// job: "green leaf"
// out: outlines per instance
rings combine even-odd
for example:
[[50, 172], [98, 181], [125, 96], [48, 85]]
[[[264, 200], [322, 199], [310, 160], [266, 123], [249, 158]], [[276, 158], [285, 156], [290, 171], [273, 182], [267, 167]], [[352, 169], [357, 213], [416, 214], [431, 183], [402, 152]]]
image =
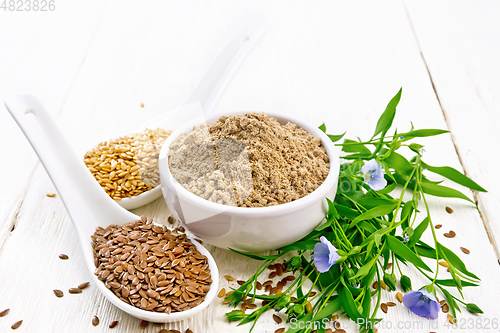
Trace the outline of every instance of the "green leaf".
[[420, 154], [420, 150], [425, 146], [415, 143], [411, 143], [408, 147], [413, 151], [418, 154], [419, 152]]
[[370, 316], [371, 304], [371, 297], [370, 288], [365, 286], [364, 291], [365, 294], [362, 303], [363, 313], [361, 314], [365, 317], [369, 317]]
[[283, 252], [284, 253], [295, 250], [310, 250], [314, 248], [314, 246], [319, 242], [316, 240], [305, 240], [303, 241], [299, 241], [283, 247], [277, 249], [277, 251]]
[[384, 158], [384, 160], [388, 165], [390, 167], [399, 172], [406, 174], [410, 174], [411, 170], [412, 172], [413, 167], [409, 161], [404, 157], [396, 152], [392, 152], [388, 157]]
[[386, 194], [390, 193], [396, 188], [397, 184], [398, 183], [394, 182], [389, 184], [383, 189], [376, 192], [382, 194]]
[[358, 216], [353, 220], [349, 226], [350, 228], [354, 226], [359, 222], [363, 220], [366, 220], [390, 214], [391, 213], [398, 207], [398, 203], [390, 205], [384, 205], [373, 208], [365, 212]]
[[372, 267], [378, 259], [378, 257], [374, 257], [371, 261], [362, 266], [358, 271], [353, 277], [349, 278], [349, 280], [354, 280], [358, 278], [361, 278], [367, 275], [370, 271]]
[[331, 216], [335, 217], [336, 219], [340, 218], [340, 216], [337, 211], [333, 202], [328, 198], [326, 198], [328, 205], [328, 215]]
[[358, 200], [357, 203], [367, 209], [371, 209], [379, 206], [386, 205], [393, 205], [397, 203], [398, 201], [394, 199], [379, 198], [373, 197], [365, 197]]
[[327, 135], [330, 139], [332, 142], [336, 142], [343, 138], [346, 133], [345, 131], [344, 133], [339, 135], [335, 135], [327, 134]]
[[406, 133], [402, 133], [398, 135], [401, 137], [402, 136], [405, 141], [417, 137], [425, 137], [434, 136], [442, 134], [449, 133], [450, 132], [446, 130], [436, 129], [422, 129], [418, 130], [414, 130]]
[[387, 234], [386, 239], [387, 245], [391, 251], [409, 261], [414, 265], [431, 272], [433, 271], [413, 252], [404, 244], [396, 238]]
[[438, 250], [441, 257], [443, 258], [451, 265], [459, 271], [468, 276], [476, 280], [480, 280], [476, 275], [468, 271], [464, 263], [463, 262], [455, 253], [438, 242], [437, 245]]
[[334, 313], [341, 309], [342, 307], [341, 299], [337, 296], [334, 296], [329, 299], [333, 299], [332, 301], [315, 315], [312, 320], [314, 321], [318, 321], [322, 319], [327, 317], [331, 317], [333, 313]]
[[326, 133], [326, 126], [324, 122], [323, 124], [318, 127], [322, 132]]
[[419, 184], [422, 188], [423, 192], [433, 196], [444, 197], [458, 198], [466, 200], [474, 204], [475, 204], [472, 200], [459, 191], [456, 190], [451, 188], [431, 183], [423, 182]]
[[[443, 279], [441, 280], [435, 280], [436, 284], [438, 284], [442, 286], [451, 287], [455, 287], [455, 281], [452, 279]], [[465, 280], [461, 282], [463, 287], [475, 287], [480, 285], [467, 281], [466, 282]]]
[[277, 259], [282, 256], [282, 254], [270, 255], [272, 256], [261, 255], [250, 253], [245, 252], [237, 250], [231, 248], [227, 248], [230, 250], [237, 253], [252, 259], [259, 260], [273, 260]]
[[357, 318], [362, 318], [362, 316], [358, 309], [358, 308], [349, 289], [347, 287], [343, 286], [344, 287], [339, 287], [340, 290], [338, 291], [340, 296], [341, 302], [346, 313], [352, 320], [356, 322]]
[[396, 108], [400, 100], [402, 92], [402, 87], [397, 94], [393, 97], [387, 106], [386, 109], [381, 116], [378, 121], [376, 127], [373, 137], [377, 136], [378, 134], [383, 132], [383, 136], [388, 131], [392, 124], [393, 120], [395, 116]]
[[429, 217], [427, 216], [417, 227], [414, 231], [407, 244], [408, 247], [411, 248], [419, 241], [421, 236], [428, 226], [430, 221]]
[[432, 259], [436, 259], [436, 250], [433, 248], [424, 247], [418, 244], [414, 246], [417, 254], [423, 257], [431, 258]]
[[342, 147], [342, 151], [350, 153], [360, 153], [364, 155], [370, 155], [371, 151], [367, 148], [366, 149], [365, 145], [356, 141], [345, 139], [343, 144]]
[[360, 215], [359, 212], [346, 206], [335, 203], [335, 207], [340, 216], [349, 218], [351, 220], [355, 218], [359, 215]]
[[431, 166], [423, 162], [422, 163], [423, 166], [430, 171], [440, 175], [449, 179], [459, 184], [474, 190], [484, 192], [488, 192], [475, 182], [457, 170], [451, 167], [446, 166], [442, 167], [437, 167]]
[[449, 308], [452, 313], [454, 319], [455, 317], [456, 319], [456, 309], [460, 309], [459, 308], [453, 297], [446, 289], [442, 288], [439, 289], [442, 291], [446, 298], [449, 305]]

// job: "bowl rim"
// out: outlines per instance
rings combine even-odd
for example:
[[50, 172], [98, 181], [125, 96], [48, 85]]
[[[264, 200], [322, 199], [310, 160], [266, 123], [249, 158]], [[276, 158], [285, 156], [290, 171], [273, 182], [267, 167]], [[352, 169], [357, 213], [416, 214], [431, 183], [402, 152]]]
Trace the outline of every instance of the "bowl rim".
[[[306, 122], [300, 119], [290, 115], [282, 113], [269, 111], [245, 110], [237, 110], [225, 112], [215, 113], [197, 118], [190, 122], [183, 125], [174, 131], [166, 140], [160, 152], [159, 160], [165, 159], [163, 163], [159, 163], [160, 175], [162, 183], [170, 183], [174, 188], [178, 196], [191, 201], [207, 210], [245, 217], [252, 216], [256, 217], [261, 216], [279, 215], [302, 209], [304, 207], [317, 200], [318, 196], [325, 197], [338, 180], [338, 175], [340, 164], [338, 149], [325, 133], [318, 128], [310, 125]], [[171, 143], [180, 135], [188, 132], [192, 130], [194, 126], [202, 124], [210, 124], [217, 120], [222, 116], [238, 115], [247, 113], [264, 113], [273, 118], [290, 122], [305, 130], [310, 134], [314, 135], [320, 138], [330, 160], [330, 169], [327, 177], [319, 187], [307, 195], [294, 201], [273, 206], [263, 207], [235, 207], [209, 201], [200, 197], [189, 191], [176, 181], [170, 171], [168, 163], [168, 153]], [[171, 191], [171, 187], [167, 185], [167, 190]], [[168, 182], [164, 180], [168, 176]]]

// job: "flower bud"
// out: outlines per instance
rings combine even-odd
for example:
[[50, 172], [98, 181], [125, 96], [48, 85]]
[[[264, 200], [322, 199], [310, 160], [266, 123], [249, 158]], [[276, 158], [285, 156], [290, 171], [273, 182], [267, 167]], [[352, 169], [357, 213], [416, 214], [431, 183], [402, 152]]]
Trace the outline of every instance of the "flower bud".
[[411, 290], [412, 290], [412, 286], [411, 281], [409, 277], [405, 275], [402, 275], [400, 281], [401, 288], [402, 288], [405, 293]]
[[274, 308], [280, 310], [285, 307], [291, 302], [291, 298], [290, 295], [286, 294], [281, 297], [280, 298], [276, 304]]
[[289, 307], [286, 313], [291, 317], [296, 317], [294, 318], [301, 316], [303, 313], [304, 315], [305, 310], [304, 306], [301, 304], [296, 304], [290, 307]]
[[386, 284], [389, 291], [394, 291], [396, 288], [396, 276], [393, 274], [391, 274], [385, 273], [383, 279], [383, 280]]
[[234, 310], [225, 314], [228, 321], [238, 321], [242, 319], [246, 316], [244, 312], [240, 310]]
[[472, 303], [467, 303], [466, 306], [467, 310], [472, 313], [478, 313], [482, 314], [484, 313], [476, 304]]

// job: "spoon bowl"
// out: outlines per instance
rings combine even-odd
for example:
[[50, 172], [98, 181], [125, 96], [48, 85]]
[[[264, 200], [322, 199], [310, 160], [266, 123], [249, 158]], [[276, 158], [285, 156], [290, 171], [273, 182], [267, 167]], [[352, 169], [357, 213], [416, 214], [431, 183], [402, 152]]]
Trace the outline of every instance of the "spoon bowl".
[[213, 281], [204, 301], [199, 305], [186, 311], [167, 314], [143, 310], [122, 301], [108, 289], [94, 274], [95, 266], [90, 237], [98, 226], [105, 228], [113, 223], [119, 225], [132, 221], [139, 220], [138, 216], [117, 205], [98, 184], [82, 160], [78, 159], [56, 125], [40, 102], [32, 95], [20, 95], [6, 99], [5, 104], [8, 110], [24, 133], [37, 154], [55, 186], [70, 216], [77, 233], [83, 252], [85, 261], [95, 284], [108, 300], [126, 313], [138, 318], [153, 322], [169, 322], [182, 320], [192, 316], [206, 308], [214, 298], [217, 291], [219, 278], [217, 265], [207, 249], [197, 242], [190, 238], [191, 242], [195, 245], [198, 251], [207, 257]]

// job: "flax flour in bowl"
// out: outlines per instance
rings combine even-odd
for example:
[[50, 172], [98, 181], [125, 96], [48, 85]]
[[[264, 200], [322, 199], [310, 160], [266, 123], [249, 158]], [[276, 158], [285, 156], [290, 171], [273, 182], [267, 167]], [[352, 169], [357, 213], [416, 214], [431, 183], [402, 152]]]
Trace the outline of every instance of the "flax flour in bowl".
[[195, 126], [191, 132], [182, 134], [171, 143], [168, 157], [170, 171], [177, 182], [189, 191], [204, 199], [221, 204], [248, 208], [273, 206], [298, 200], [317, 189], [327, 177], [330, 169], [329, 158], [320, 138], [309, 133], [295, 124], [289, 122], [283, 125], [275, 119], [263, 113], [248, 113], [221, 117], [215, 122], [209, 125]]

